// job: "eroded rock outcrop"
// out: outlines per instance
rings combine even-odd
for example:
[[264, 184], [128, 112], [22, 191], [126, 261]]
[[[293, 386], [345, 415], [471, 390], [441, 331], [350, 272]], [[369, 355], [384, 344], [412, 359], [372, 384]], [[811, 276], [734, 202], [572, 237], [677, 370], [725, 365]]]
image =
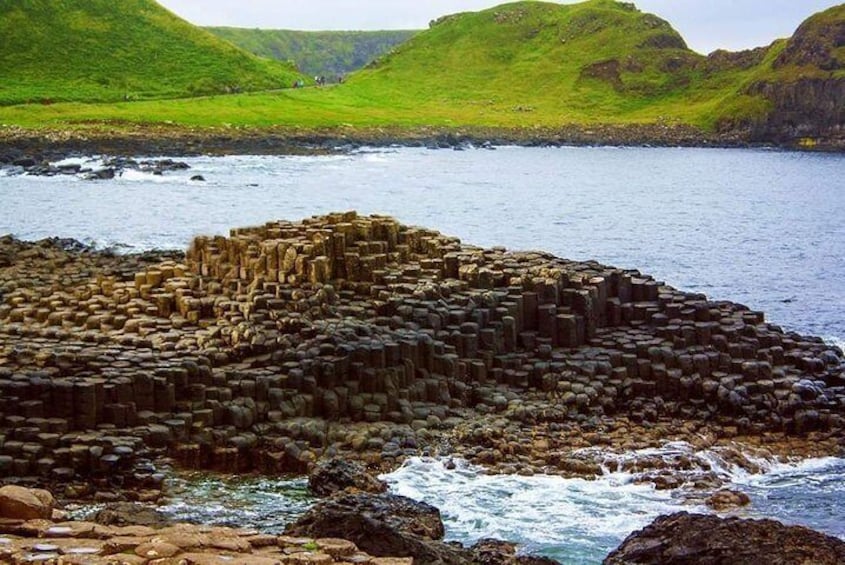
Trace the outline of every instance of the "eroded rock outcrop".
[[494, 565], [554, 565], [556, 561], [540, 557], [517, 555], [517, 548], [515, 544], [490, 539], [482, 540], [470, 548], [457, 543], [447, 543], [442, 540], [445, 533], [439, 510], [427, 504], [392, 494], [357, 494], [339, 493], [319, 503], [295, 523], [286, 529], [286, 534], [293, 536], [324, 537], [337, 537], [350, 540], [364, 551], [375, 556], [395, 556], [412, 557], [416, 565], [448, 564], [453, 565], [485, 564]]
[[633, 534], [604, 561], [606, 565], [652, 564], [669, 565], [687, 565], [721, 563], [738, 563], [783, 565], [801, 563], [812, 563], [816, 565], [833, 565], [845, 562], [845, 542], [802, 527], [790, 527], [771, 520], [749, 520], [680, 513], [659, 518], [651, 525]]
[[765, 119], [758, 121], [752, 128], [753, 139], [789, 144], [822, 142], [827, 146], [841, 150], [845, 147], [845, 78], [841, 77], [845, 62], [842, 52], [845, 45], [845, 8], [841, 5], [815, 15], [804, 22], [787, 42], [772, 65], [773, 79], [753, 83], [746, 94], [764, 97], [771, 106]]
[[[0, 562], [11, 565], [22, 565], [28, 563], [56, 563], [64, 565], [197, 565], [227, 563], [243, 565], [274, 565], [350, 563], [380, 565], [411, 565], [414, 559], [389, 556], [378, 557], [366, 554], [350, 541], [341, 539], [280, 536], [260, 533], [254, 530], [225, 528], [178, 524], [151, 527], [143, 525], [110, 525], [81, 521], [53, 521], [48, 517], [28, 518], [15, 513], [10, 514], [5, 506], [0, 506]], [[20, 489], [15, 498], [39, 499], [53, 496], [44, 491]]]
[[364, 492], [374, 494], [386, 492], [388, 488], [387, 484], [369, 473], [357, 462], [338, 459], [332, 459], [317, 466], [309, 476], [308, 482], [309, 490], [318, 497], [325, 497], [346, 491]]
[[336, 537], [350, 540], [368, 553], [379, 556], [391, 555], [415, 558], [417, 563], [468, 563], [471, 558], [470, 553], [442, 542], [445, 533], [439, 510], [427, 504], [414, 501], [405, 497], [389, 494], [374, 495], [368, 494], [340, 494], [319, 503], [295, 523], [286, 529], [286, 535], [314, 537]]

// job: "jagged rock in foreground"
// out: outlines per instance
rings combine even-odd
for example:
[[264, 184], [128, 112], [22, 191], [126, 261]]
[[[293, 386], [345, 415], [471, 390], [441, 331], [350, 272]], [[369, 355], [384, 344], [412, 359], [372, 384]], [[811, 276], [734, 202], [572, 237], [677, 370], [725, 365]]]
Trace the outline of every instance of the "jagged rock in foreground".
[[429, 565], [442, 564], [465, 565], [485, 563], [501, 565], [534, 564], [541, 565], [558, 563], [550, 559], [527, 556], [516, 556], [515, 545], [494, 540], [483, 540], [474, 546], [467, 548], [459, 544], [443, 542], [444, 529], [439, 510], [427, 504], [392, 494], [347, 494], [341, 493], [320, 502], [286, 530], [286, 534], [291, 536], [324, 537], [337, 537], [349, 540], [371, 555], [412, 557], [416, 565]]
[[[63, 565], [203, 565], [226, 563], [241, 565], [272, 565], [349, 563], [379, 565], [413, 565], [410, 558], [374, 557], [359, 550], [354, 543], [343, 539], [292, 537], [263, 534], [252, 530], [177, 524], [164, 527], [151, 527], [140, 525], [108, 526], [97, 523], [78, 521], [63, 522], [46, 519], [21, 519], [15, 511], [0, 505], [0, 563], [15, 565], [30, 563], [57, 563]], [[44, 496], [44, 492], [21, 489], [21, 495], [36, 499]]]
[[376, 555], [391, 555], [412, 556], [424, 563], [449, 562], [456, 549], [440, 541], [445, 533], [439, 510], [427, 504], [414, 501], [405, 497], [389, 494], [373, 495], [365, 494], [341, 494], [323, 501], [286, 529], [286, 534], [292, 536], [323, 537], [334, 537], [348, 539], [369, 553]]
[[348, 212], [233, 230], [230, 237], [197, 237], [187, 254], [126, 256], [69, 250], [49, 242], [30, 244], [0, 239], [0, 396], [0, 477], [31, 477], [66, 488], [65, 496], [113, 499], [99, 489], [117, 487], [142, 500], [154, 496], [164, 476], [156, 472], [155, 459], [168, 454], [187, 467], [227, 471], [308, 472], [321, 458], [336, 456], [392, 467], [407, 457], [448, 442], [469, 460], [505, 471], [591, 475], [600, 467], [572, 460], [572, 450], [593, 445], [626, 449], [679, 437], [683, 439], [752, 437], [762, 444], [794, 436], [810, 439], [788, 447], [833, 452], [842, 436], [845, 411], [845, 370], [841, 351], [817, 339], [786, 332], [744, 306], [674, 289], [640, 272], [558, 258], [548, 254], [473, 247], [432, 230], [402, 225], [393, 218]]
[[803, 527], [787, 526], [772, 520], [750, 520], [678, 513], [673, 515], [659, 518], [647, 528], [633, 534], [604, 561], [605, 565], [651, 564], [656, 565], [686, 565], [728, 563], [779, 565], [795, 564], [836, 565], [845, 563], [845, 542]]
[[309, 476], [308, 482], [309, 490], [318, 497], [326, 497], [344, 491], [366, 492], [376, 494], [388, 491], [388, 484], [370, 474], [359, 464], [353, 461], [346, 461], [339, 459], [332, 459], [317, 466]]

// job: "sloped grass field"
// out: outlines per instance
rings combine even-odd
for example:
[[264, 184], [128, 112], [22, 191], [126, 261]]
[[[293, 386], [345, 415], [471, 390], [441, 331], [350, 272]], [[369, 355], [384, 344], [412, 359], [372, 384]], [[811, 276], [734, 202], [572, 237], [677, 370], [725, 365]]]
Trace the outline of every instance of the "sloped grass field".
[[[536, 2], [517, 2], [482, 11], [448, 16], [337, 86], [223, 96], [218, 95], [179, 100], [159, 100], [105, 104], [43, 104], [0, 108], [0, 123], [31, 127], [85, 128], [87, 124], [166, 124], [203, 127], [297, 127], [301, 128], [467, 126], [513, 128], [643, 124], [683, 125], [715, 132], [722, 124], [741, 123], [763, 118], [771, 109], [769, 101], [752, 93], [752, 85], [775, 81], [791, 81], [806, 77], [841, 77], [843, 56], [836, 32], [845, 21], [845, 4], [810, 18], [795, 37], [756, 50], [739, 53], [718, 52], [707, 57], [689, 50], [680, 36], [666, 21], [614, 0], [590, 0], [573, 6]], [[822, 68], [818, 54], [823, 53], [830, 68]]]
[[260, 90], [289, 86], [301, 75], [290, 65], [256, 57], [180, 19], [154, 2], [145, 0], [0, 0], [0, 104], [6, 105], [25, 102], [46, 103], [65, 101], [110, 101], [132, 99], [194, 96], [216, 92]]

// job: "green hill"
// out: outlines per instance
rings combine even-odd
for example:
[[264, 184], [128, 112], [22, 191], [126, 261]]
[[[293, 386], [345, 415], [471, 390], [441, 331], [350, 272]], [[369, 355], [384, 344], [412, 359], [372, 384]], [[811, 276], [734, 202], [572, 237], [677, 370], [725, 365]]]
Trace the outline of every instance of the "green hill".
[[689, 50], [680, 35], [666, 22], [627, 3], [610, 0], [591, 0], [569, 5], [534, 1], [516, 2], [481, 11], [444, 17], [352, 76], [343, 85], [223, 97], [97, 105], [24, 106], [0, 110], [2, 123], [28, 125], [87, 123], [93, 120], [139, 123], [164, 122], [196, 126], [229, 126], [321, 128], [388, 128], [395, 132], [416, 128], [500, 128], [535, 137], [574, 127], [589, 132], [596, 126], [692, 126], [707, 132], [724, 132], [732, 139], [767, 140], [842, 137], [845, 130], [845, 4], [810, 17], [792, 38], [777, 41], [767, 47], [736, 53], [718, 51], [706, 57]]
[[448, 16], [436, 21], [428, 31], [419, 34], [352, 80], [350, 88], [369, 91], [374, 97], [381, 93], [394, 99], [439, 105], [443, 104], [486, 107], [490, 111], [510, 110], [526, 114], [563, 116], [579, 122], [605, 121], [609, 116], [624, 116], [668, 97], [687, 86], [694, 68], [705, 58], [689, 50], [681, 36], [666, 22], [655, 16], [639, 12], [633, 5], [607, 0], [591, 0], [580, 4], [564, 5], [541, 2], [516, 2], [481, 11]]
[[303, 72], [311, 76], [321, 75], [332, 78], [359, 70], [372, 61], [388, 52], [396, 46], [406, 41], [418, 32], [413, 30], [373, 31], [331, 31], [309, 32], [304, 31], [249, 29], [225, 27], [210, 27], [206, 29], [221, 38], [225, 39], [247, 51], [262, 57], [292, 62]]
[[[689, 124], [713, 130], [730, 124], [758, 122], [777, 105], [754, 85], [792, 81], [802, 77], [829, 78], [841, 72], [834, 67], [842, 61], [843, 28], [845, 4], [810, 18], [792, 40], [776, 42], [770, 47], [739, 53], [716, 52], [707, 58], [692, 51], [669, 23], [628, 3], [611, 0], [589, 0], [578, 4], [564, 5], [542, 2], [514, 2], [482, 11], [446, 16], [352, 79], [349, 88], [372, 99], [422, 109], [450, 107], [467, 116], [497, 116], [498, 121], [510, 124], [671, 122]], [[789, 53], [804, 53], [803, 58]]]
[[299, 75], [292, 66], [259, 58], [241, 50], [207, 32], [184, 21], [151, 0], [0, 0], [0, 104], [34, 101], [59, 101], [66, 100], [107, 101], [127, 98], [175, 97], [231, 91], [275, 88], [291, 84]]

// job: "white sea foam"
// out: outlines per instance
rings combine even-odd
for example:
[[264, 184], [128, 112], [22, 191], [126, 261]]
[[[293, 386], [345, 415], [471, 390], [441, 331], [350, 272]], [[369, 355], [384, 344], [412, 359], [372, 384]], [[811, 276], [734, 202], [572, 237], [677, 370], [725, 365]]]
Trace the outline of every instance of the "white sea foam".
[[156, 175], [152, 173], [133, 169], [125, 169], [118, 173], [118, 177], [121, 181], [128, 182], [138, 182], [162, 184], [172, 184], [177, 178], [179, 182], [188, 182], [188, 177], [184, 176], [184, 174], [179, 176], [171, 175]]
[[539, 476], [487, 475], [481, 469], [460, 461], [453, 470], [442, 460], [415, 457], [397, 471], [384, 477], [395, 493], [432, 504], [441, 510], [449, 539], [470, 543], [486, 537], [505, 539], [523, 544], [527, 551], [539, 550], [559, 558], [598, 561], [630, 533], [645, 526], [657, 516], [691, 508], [669, 491], [659, 491], [649, 484], [634, 484], [632, 475], [625, 473], [611, 473], [596, 480], [569, 479], [553, 476]]
[[[755, 503], [743, 514], [753, 517], [773, 517], [818, 528], [835, 535], [845, 535], [839, 519], [831, 521], [826, 510], [804, 512], [803, 491], [819, 481], [837, 485], [845, 478], [845, 460], [833, 458], [817, 459], [785, 464], [756, 454], [743, 453], [738, 464], [735, 450], [721, 447], [697, 452], [690, 444], [675, 442], [658, 449], [648, 449], [623, 454], [607, 453], [605, 475], [594, 480], [570, 479], [554, 476], [519, 476], [489, 475], [482, 469], [457, 460], [454, 466], [438, 459], [415, 458], [393, 473], [384, 476], [395, 493], [432, 504], [441, 510], [449, 539], [469, 543], [490, 536], [522, 543], [525, 551], [536, 551], [569, 562], [597, 563], [632, 532], [642, 528], [659, 516], [680, 511], [709, 512], [707, 507], [688, 498], [689, 490], [658, 490], [635, 473], [619, 471], [623, 463], [646, 458], [664, 458], [668, 461], [684, 456], [699, 470], [709, 469], [730, 486], [750, 493]], [[845, 490], [842, 494], [813, 491], [818, 503], [836, 507]], [[780, 489], [777, 500], [765, 493], [772, 489]], [[757, 468], [764, 472], [756, 474], [748, 470]]]
[[843, 351], [845, 351], [845, 339], [838, 337], [829, 336], [825, 338], [825, 342], [831, 345], [835, 346], [839, 348]]
[[58, 167], [74, 165], [79, 165], [80, 167], [97, 165], [102, 167], [102, 160], [97, 158], [87, 157], [69, 157], [52, 163], [52, 165]]

